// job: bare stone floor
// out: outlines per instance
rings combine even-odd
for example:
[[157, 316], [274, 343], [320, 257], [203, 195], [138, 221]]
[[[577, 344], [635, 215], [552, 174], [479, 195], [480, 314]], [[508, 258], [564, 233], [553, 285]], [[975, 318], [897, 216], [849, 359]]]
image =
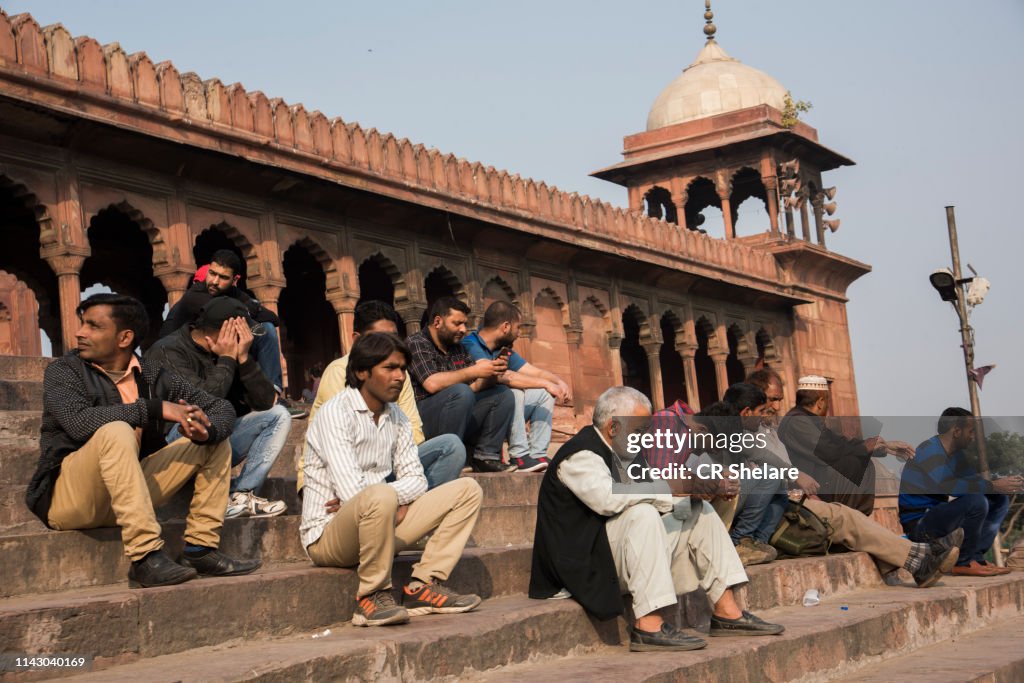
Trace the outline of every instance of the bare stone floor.
[[[1024, 681], [1024, 573], [989, 579], [946, 577], [933, 589], [885, 586], [868, 556], [855, 552], [751, 567], [749, 583], [737, 592], [745, 607], [788, 627], [780, 637], [713, 639], [705, 650], [686, 653], [628, 653], [627, 621], [594, 622], [574, 601], [537, 601], [526, 598], [539, 475], [475, 475], [485, 491], [485, 508], [469, 548], [450, 580], [455, 590], [476, 592], [487, 598], [478, 611], [469, 614], [420, 616], [407, 625], [364, 630], [350, 625], [356, 579], [351, 570], [313, 568], [298, 543], [298, 511], [294, 494], [294, 460], [305, 426], [300, 422], [271, 476], [270, 490], [289, 501], [289, 514], [273, 519], [227, 521], [222, 546], [229, 552], [262, 557], [265, 567], [251, 576], [198, 580], [168, 588], [129, 590], [125, 578], [127, 568], [117, 531], [48, 532], [23, 508], [24, 483], [37, 457], [42, 364], [19, 370], [17, 391], [0, 395], [0, 653], [91, 654], [96, 660], [89, 673], [56, 670], [0, 674], [0, 681], [42, 680], [56, 677], [100, 681], [533, 681], [866, 681]], [[187, 491], [159, 511], [171, 551], [178, 551]], [[706, 624], [708, 610], [702, 598], [688, 595], [675, 617], [678, 623]], [[415, 556], [401, 555], [395, 563], [395, 586], [403, 584]], [[806, 609], [799, 604], [805, 589], [814, 587], [822, 593], [822, 605]]]

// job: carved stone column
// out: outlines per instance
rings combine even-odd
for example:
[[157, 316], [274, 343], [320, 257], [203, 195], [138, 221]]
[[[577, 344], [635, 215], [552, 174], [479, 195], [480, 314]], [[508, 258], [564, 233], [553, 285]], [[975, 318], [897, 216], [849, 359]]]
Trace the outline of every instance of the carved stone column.
[[406, 328], [407, 335], [411, 335], [421, 330], [421, 319], [426, 309], [426, 304], [417, 302], [406, 301], [396, 304], [396, 311], [404, 323]]
[[676, 344], [676, 349], [682, 359], [684, 371], [685, 385], [688, 405], [696, 411], [700, 411], [700, 404], [695, 356], [697, 351], [697, 345], [688, 343]]
[[351, 350], [353, 338], [354, 312], [358, 299], [356, 296], [336, 295], [334, 296], [329, 296], [328, 300], [337, 314], [338, 320], [341, 344], [341, 352], [343, 355], [348, 354]]
[[738, 359], [743, 365], [746, 376], [750, 374], [755, 370], [757, 362], [760, 358], [756, 355], [746, 355], [738, 357]]
[[664, 389], [660, 361], [660, 351], [662, 344], [660, 341], [653, 341], [642, 344], [647, 357], [651, 388], [651, 397], [654, 410], [660, 410], [664, 408]]
[[818, 243], [820, 246], [825, 247], [825, 230], [823, 222], [823, 195], [819, 193], [812, 200], [812, 205], [813, 215]]
[[728, 195], [720, 195], [721, 207], [725, 229], [725, 238], [730, 240], [735, 238], [735, 233], [730, 200]]
[[778, 196], [778, 180], [776, 176], [763, 176], [762, 181], [765, 187], [768, 211], [770, 222], [770, 229], [772, 237], [780, 237]]
[[168, 305], [173, 307], [181, 298], [190, 286], [194, 273], [194, 269], [177, 268], [170, 268], [159, 272], [155, 272], [155, 276], [160, 280], [167, 294], [167, 301]]
[[62, 350], [66, 351], [77, 347], [76, 332], [78, 328], [78, 322], [77, 309], [81, 301], [81, 288], [79, 274], [85, 259], [89, 254], [89, 250], [77, 247], [74, 252], [48, 255], [44, 257], [58, 278], [58, 283], [62, 344]]
[[523, 319], [520, 325], [519, 336], [520, 343], [523, 353], [521, 354], [528, 362], [532, 362], [532, 342], [536, 336], [536, 322], [532, 319]]
[[727, 351], [714, 351], [709, 354], [714, 363], [716, 376], [716, 380], [718, 391], [718, 396], [719, 400], [723, 396], [729, 385], [728, 372], [726, 362], [729, 355]]
[[609, 354], [611, 366], [611, 375], [614, 382], [614, 386], [623, 386], [623, 380], [620, 349], [623, 338], [622, 333], [610, 332], [608, 336], [608, 341], [610, 352]]
[[583, 338], [583, 331], [582, 327], [566, 327], [566, 337], [569, 347], [570, 374], [571, 373], [570, 381], [573, 397], [573, 407], [574, 415], [579, 415], [577, 408], [581, 402], [576, 398], [583, 385], [582, 372], [578, 358]]
[[801, 223], [803, 239], [808, 242], [812, 242], [810, 219], [808, 207], [808, 203], [806, 199], [800, 203], [800, 207]]

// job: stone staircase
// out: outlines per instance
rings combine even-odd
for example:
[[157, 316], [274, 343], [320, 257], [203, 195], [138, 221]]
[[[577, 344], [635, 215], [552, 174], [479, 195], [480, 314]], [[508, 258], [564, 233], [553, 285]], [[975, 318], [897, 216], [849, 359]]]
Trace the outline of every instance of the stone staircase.
[[[93, 655], [91, 673], [57, 670], [0, 674], [0, 680], [41, 680], [61, 675], [95, 681], [491, 680], [726, 681], [910, 680], [929, 681], [1024, 681], [1024, 572], [985, 580], [948, 577], [930, 590], [885, 586], [868, 556], [857, 552], [751, 567], [749, 584], [737, 591], [743, 605], [787, 626], [786, 634], [775, 638], [713, 639], [706, 650], [686, 653], [630, 654], [626, 646], [626, 620], [596, 622], [573, 601], [536, 601], [526, 598], [538, 475], [475, 475], [485, 492], [485, 506], [471, 543], [450, 581], [456, 590], [478, 592], [487, 600], [470, 614], [421, 617], [404, 626], [361, 630], [350, 625], [356, 579], [354, 571], [311, 567], [299, 543], [293, 464], [306, 424], [297, 421], [287, 449], [274, 467], [266, 494], [286, 499], [290, 514], [271, 519], [226, 521], [222, 546], [227, 552], [263, 558], [264, 568], [250, 576], [199, 580], [164, 588], [128, 590], [127, 565], [116, 528], [73, 533], [48, 531], [23, 508], [24, 487], [37, 459], [42, 359], [0, 359], [0, 654]], [[159, 511], [170, 552], [179, 551], [187, 491]], [[688, 596], [677, 611], [676, 621], [700, 626], [709, 617], [700, 597]], [[413, 557], [401, 555], [395, 563], [395, 585], [407, 579]], [[819, 607], [801, 607], [803, 592], [813, 586], [823, 595]]]

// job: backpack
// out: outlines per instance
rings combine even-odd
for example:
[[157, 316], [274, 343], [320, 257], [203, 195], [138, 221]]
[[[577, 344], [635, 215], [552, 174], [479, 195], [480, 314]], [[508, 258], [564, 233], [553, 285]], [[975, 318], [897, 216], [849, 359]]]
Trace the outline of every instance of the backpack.
[[806, 557], [827, 555], [831, 546], [832, 529], [828, 522], [822, 519], [803, 506], [803, 498], [798, 502], [790, 500], [779, 525], [770, 540], [770, 544], [778, 550], [780, 557]]

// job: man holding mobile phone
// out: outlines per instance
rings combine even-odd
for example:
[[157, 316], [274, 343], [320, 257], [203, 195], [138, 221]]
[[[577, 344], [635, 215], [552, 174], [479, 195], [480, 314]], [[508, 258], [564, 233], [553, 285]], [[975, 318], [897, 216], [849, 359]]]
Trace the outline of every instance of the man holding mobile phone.
[[[566, 406], [572, 399], [571, 389], [561, 378], [528, 362], [511, 348], [518, 336], [521, 322], [521, 313], [513, 304], [496, 300], [486, 309], [480, 329], [463, 338], [462, 343], [474, 360], [506, 360], [509, 369], [497, 377], [496, 381], [511, 388], [516, 403], [508, 438], [509, 453], [519, 472], [538, 472], [548, 468], [547, 452], [551, 437], [553, 413], [556, 401]], [[526, 428], [528, 422], [530, 426], [529, 434]]]

